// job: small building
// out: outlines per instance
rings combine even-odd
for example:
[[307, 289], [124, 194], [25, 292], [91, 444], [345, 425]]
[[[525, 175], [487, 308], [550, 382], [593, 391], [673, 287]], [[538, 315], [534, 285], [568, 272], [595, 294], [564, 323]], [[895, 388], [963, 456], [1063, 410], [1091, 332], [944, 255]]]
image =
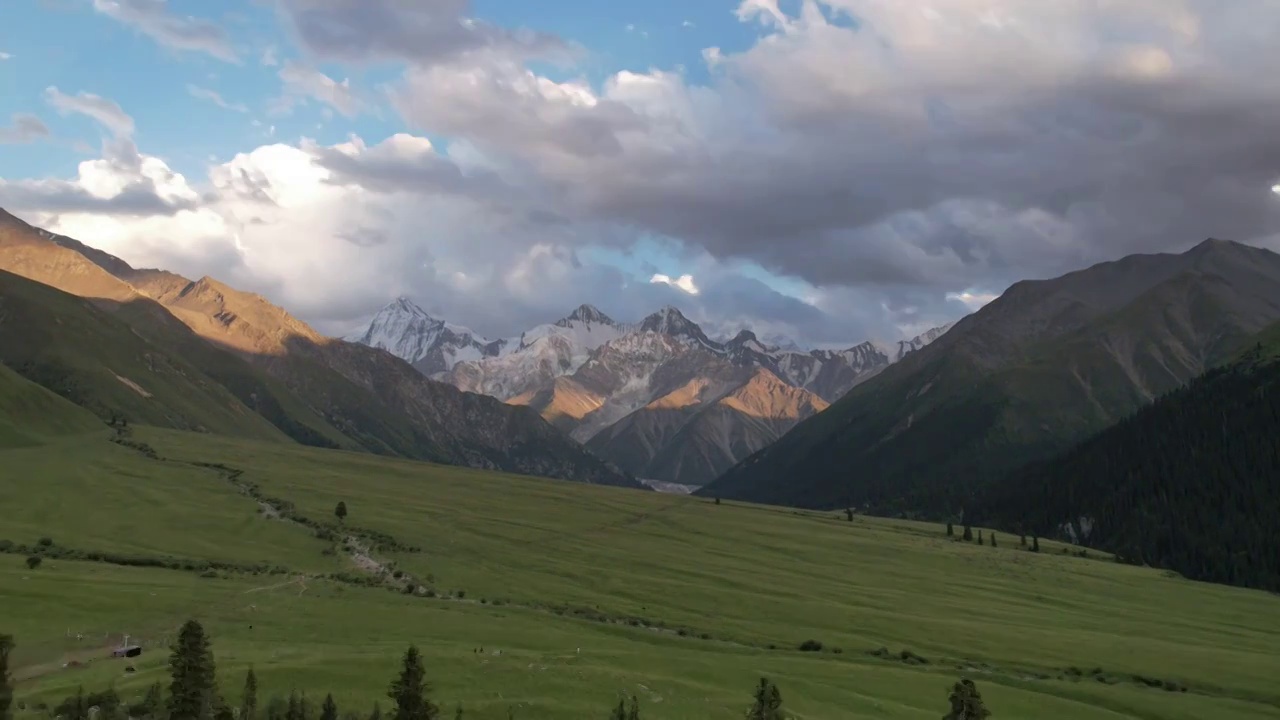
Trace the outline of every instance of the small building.
[[139, 656], [142, 652], [141, 646], [137, 645], [127, 645], [114, 649], [112, 652], [112, 657], [119, 658], [129, 657], [129, 658]]

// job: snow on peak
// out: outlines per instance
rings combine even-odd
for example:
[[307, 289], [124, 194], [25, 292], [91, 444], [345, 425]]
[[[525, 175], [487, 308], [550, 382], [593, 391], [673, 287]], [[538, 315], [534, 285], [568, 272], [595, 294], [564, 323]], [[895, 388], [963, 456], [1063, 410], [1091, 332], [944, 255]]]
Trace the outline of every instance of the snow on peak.
[[576, 323], [595, 323], [612, 326], [617, 324], [614, 320], [594, 306], [587, 304], [581, 305], [568, 315], [555, 323], [556, 326], [565, 327], [569, 327]]
[[684, 316], [678, 308], [669, 305], [643, 319], [638, 327], [641, 332], [650, 332], [692, 340], [708, 348], [718, 347], [709, 339], [698, 325]]

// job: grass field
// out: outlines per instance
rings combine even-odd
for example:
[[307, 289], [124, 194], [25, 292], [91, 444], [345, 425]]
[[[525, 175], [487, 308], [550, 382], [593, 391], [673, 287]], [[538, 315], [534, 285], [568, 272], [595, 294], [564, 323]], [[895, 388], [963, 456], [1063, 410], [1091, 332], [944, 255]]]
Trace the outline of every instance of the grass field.
[[[134, 436], [158, 450], [160, 461], [93, 435], [37, 448], [0, 450], [0, 538], [29, 545], [45, 535], [64, 548], [288, 566], [293, 574], [202, 573], [51, 559], [32, 572], [18, 555], [0, 555], [0, 631], [15, 634], [19, 699], [31, 705], [113, 682], [128, 696], [163, 676], [164, 646], [182, 620], [197, 616], [212, 634], [224, 691], [236, 700], [244, 669], [255, 666], [265, 695], [303, 689], [314, 697], [332, 689], [341, 707], [366, 711], [383, 694], [406, 644], [421, 646], [440, 702], [464, 704], [472, 718], [563, 718], [603, 715], [621, 692], [638, 694], [647, 718], [739, 718], [761, 673], [778, 682], [795, 718], [938, 718], [946, 710], [946, 687], [963, 675], [976, 680], [996, 718], [1280, 718], [1280, 598], [1257, 592], [1190, 582], [1157, 571], [1063, 555], [1047, 541], [1038, 555], [1019, 548], [1017, 537], [1000, 534], [997, 548], [948, 540], [939, 526], [761, 507], [491, 474], [346, 453], [139, 428]], [[348, 555], [294, 522], [267, 519], [248, 486], [265, 496], [290, 500], [308, 521], [330, 522], [339, 499], [350, 508], [346, 525], [383, 533], [422, 552], [375, 552], [442, 598], [317, 578], [317, 574], [361, 571]], [[148, 650], [127, 676], [120, 661], [97, 659], [78, 669], [62, 668], [64, 661], [94, 659], [119, 632], [141, 637]], [[1186, 693], [1146, 687], [1135, 675], [1186, 686]], [[235, 478], [195, 463], [220, 463], [244, 472]], [[897, 656], [906, 649], [929, 662], [909, 665]], [[797, 651], [810, 638], [824, 643], [822, 652]], [[869, 654], [883, 646], [893, 658]]]

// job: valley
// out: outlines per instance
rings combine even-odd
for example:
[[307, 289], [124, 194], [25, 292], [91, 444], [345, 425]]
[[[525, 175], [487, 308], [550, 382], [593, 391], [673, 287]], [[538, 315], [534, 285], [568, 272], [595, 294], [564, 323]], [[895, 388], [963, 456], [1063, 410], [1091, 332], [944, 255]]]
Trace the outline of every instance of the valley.
[[[460, 702], [475, 717], [547, 718], [598, 714], [622, 693], [637, 694], [647, 715], [665, 718], [738, 717], [761, 673], [780, 684], [788, 709], [799, 717], [935, 718], [957, 673], [974, 677], [998, 718], [1265, 718], [1280, 710], [1274, 684], [1280, 602], [1266, 593], [1185, 581], [1160, 571], [1070, 555], [1049, 539], [1033, 554], [1003, 532], [997, 548], [949, 539], [940, 525], [776, 508], [567, 483], [295, 445], [139, 427], [128, 436], [158, 457], [110, 441], [114, 431], [78, 429], [39, 446], [0, 450], [0, 506], [20, 509], [0, 522], [0, 539], [31, 546], [48, 536], [53, 547], [37, 569], [25, 568], [21, 554], [0, 554], [7, 631], [14, 633], [18, 696], [28, 707], [112, 683], [128, 699], [165, 674], [165, 646], [183, 620], [198, 617], [211, 635], [221, 683], [235, 697], [244, 671], [253, 666], [264, 698], [298, 689], [315, 698], [331, 690], [341, 707], [364, 712], [382, 696], [405, 644], [415, 641], [424, 652], [434, 695], [447, 709]], [[422, 583], [422, 594], [408, 596], [391, 576], [367, 587], [368, 573], [339, 542], [319, 539], [310, 527], [268, 517], [244, 485], [324, 527], [377, 535], [418, 551], [374, 551], [377, 558]], [[127, 675], [116, 660], [94, 659], [82, 668], [61, 668], [65, 657], [95, 658], [93, 638], [125, 633], [148, 648]], [[181, 560], [193, 570], [125, 566], [58, 557], [62, 549]], [[1146, 687], [1135, 675], [1186, 686], [1185, 692]], [[339, 500], [350, 512], [341, 525], [332, 515]], [[797, 649], [806, 639], [823, 644], [817, 653]], [[234, 483], [212, 463], [241, 471]], [[928, 664], [902, 663], [904, 649]]]

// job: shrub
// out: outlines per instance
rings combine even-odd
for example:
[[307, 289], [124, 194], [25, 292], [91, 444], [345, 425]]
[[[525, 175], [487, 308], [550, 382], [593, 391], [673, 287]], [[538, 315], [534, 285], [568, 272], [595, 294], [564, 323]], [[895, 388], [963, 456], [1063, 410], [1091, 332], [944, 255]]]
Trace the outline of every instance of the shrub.
[[200, 577], [203, 578], [212, 579], [218, 577], [218, 571], [211, 569], [201, 572]]
[[37, 543], [39, 547], [43, 548], [47, 548], [53, 546], [53, 540], [48, 537], [41, 537]]
[[456, 597], [459, 599], [465, 599], [466, 594], [465, 590], [458, 590], [456, 593]]
[[799, 650], [803, 652], [820, 652], [823, 648], [823, 644], [818, 641], [810, 639], [800, 643]]
[[41, 565], [42, 561], [41, 557], [37, 555], [31, 555], [26, 560], [26, 564], [27, 568], [33, 570], [37, 568]]

